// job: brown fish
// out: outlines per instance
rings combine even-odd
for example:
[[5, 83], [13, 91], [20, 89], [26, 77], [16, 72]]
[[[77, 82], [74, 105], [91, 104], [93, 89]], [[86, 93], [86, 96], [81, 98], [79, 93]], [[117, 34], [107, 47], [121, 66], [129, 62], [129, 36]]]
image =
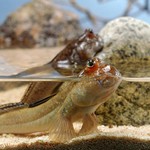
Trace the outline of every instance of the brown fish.
[[[13, 77], [27, 77], [44, 74], [54, 74], [54, 73], [62, 75], [73, 75], [78, 73], [85, 67], [86, 61], [90, 58], [91, 58], [101, 51], [103, 47], [103, 41], [101, 37], [93, 32], [93, 31], [89, 29], [90, 30], [85, 30], [85, 32], [80, 36], [67, 45], [61, 52], [57, 54], [57, 56], [53, 58], [50, 62], [42, 66], [32, 68], [24, 71], [16, 75], [12, 76]], [[56, 93], [62, 83], [60, 82], [31, 82], [23, 97], [21, 101], [24, 103], [32, 103], [38, 100], [43, 99], [47, 97]]]
[[[44, 99], [44, 103], [41, 101], [29, 105], [20, 103], [16, 104], [11, 104], [10, 109], [12, 110], [8, 112], [9, 105], [0, 107], [1, 112], [0, 119], [0, 133], [6, 133], [23, 134], [39, 132], [44, 132], [48, 131], [49, 133], [50, 140], [58, 142], [62, 142], [67, 141], [79, 135], [87, 134], [93, 132], [97, 131], [97, 122], [96, 118], [94, 114], [95, 110], [111, 96], [116, 90], [122, 79], [120, 74], [116, 68], [112, 66], [103, 63], [97, 58], [93, 58], [88, 61], [86, 66], [84, 70], [79, 74], [80, 82], [67, 82], [63, 83], [59, 89], [57, 94], [51, 97], [48, 101]], [[82, 127], [78, 132], [73, 128], [73, 123], [77, 121], [82, 121]], [[17, 106], [20, 105], [20, 107]]]

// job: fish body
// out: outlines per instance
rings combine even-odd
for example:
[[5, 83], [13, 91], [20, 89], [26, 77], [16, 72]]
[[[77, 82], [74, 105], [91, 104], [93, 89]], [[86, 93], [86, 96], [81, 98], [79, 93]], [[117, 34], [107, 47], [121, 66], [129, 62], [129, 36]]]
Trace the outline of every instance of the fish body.
[[[86, 66], [84, 70], [79, 74], [80, 80], [79, 82], [67, 82], [63, 83], [59, 89], [59, 92], [47, 101], [40, 105], [34, 106], [34, 103], [31, 108], [30, 105], [20, 108], [5, 112], [0, 115], [0, 133], [7, 133], [22, 134], [38, 132], [48, 132], [51, 140], [58, 142], [62, 142], [67, 141], [79, 135], [87, 134], [93, 132], [97, 131], [97, 121], [94, 113], [98, 106], [105, 102], [116, 90], [121, 81], [121, 76], [117, 69], [112, 66], [105, 64], [101, 63], [101, 61], [97, 58], [93, 58], [88, 61]], [[77, 121], [82, 121], [82, 127], [78, 132], [73, 128], [73, 123]]]
[[[75, 75], [79, 73], [85, 66], [86, 65], [86, 61], [94, 56], [102, 50], [103, 46], [103, 41], [101, 37], [93, 32], [93, 31], [89, 29], [90, 30], [85, 30], [85, 32], [67, 45], [63, 50], [59, 53], [49, 62], [42, 66], [31, 68], [13, 76], [14, 77], [27, 77], [45, 74], [50, 74], [65, 75]], [[21, 101], [24, 103], [32, 103], [36, 101], [47, 97], [57, 92], [59, 88], [62, 83], [60, 82], [31, 82], [28, 87], [24, 95], [23, 96]]]
[[67, 44], [65, 48], [61, 51], [49, 62], [41, 66], [31, 68], [14, 75], [11, 77], [24, 77], [29, 76], [27, 77], [45, 74], [50, 74], [54, 72], [55, 74], [66, 75], [72, 75], [76, 73], [78, 73], [85, 67], [86, 63], [87, 60], [93, 57], [102, 50], [103, 46], [103, 41], [101, 37], [97, 34], [95, 34], [92, 30], [88, 29], [82, 34], [74, 40]]

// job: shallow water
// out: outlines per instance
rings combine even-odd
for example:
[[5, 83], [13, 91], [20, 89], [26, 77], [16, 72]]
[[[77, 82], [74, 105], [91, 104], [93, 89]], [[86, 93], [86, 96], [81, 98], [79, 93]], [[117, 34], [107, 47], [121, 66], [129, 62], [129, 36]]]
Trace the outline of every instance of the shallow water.
[[[50, 73], [51, 74], [45, 73], [45, 74], [31, 75], [23, 77], [11, 77], [11, 75], [15, 75], [22, 71], [36, 66], [40, 66], [50, 61], [55, 55], [53, 57], [54, 50], [36, 50], [36, 56], [34, 50], [24, 50], [26, 51], [20, 50], [12, 50], [14, 51], [8, 50], [1, 50], [0, 53], [0, 81], [64, 81], [73, 80], [77, 81], [78, 79], [74, 76], [63, 76], [59, 74], [59, 73], [55, 71]], [[119, 60], [115, 61], [111, 58], [109, 58], [109, 53], [104, 53], [99, 56], [99, 57], [109, 64], [113, 64], [121, 73], [123, 80], [138, 82], [150, 82], [150, 56], [148, 55], [144, 58], [131, 58], [124, 61], [125, 60]]]

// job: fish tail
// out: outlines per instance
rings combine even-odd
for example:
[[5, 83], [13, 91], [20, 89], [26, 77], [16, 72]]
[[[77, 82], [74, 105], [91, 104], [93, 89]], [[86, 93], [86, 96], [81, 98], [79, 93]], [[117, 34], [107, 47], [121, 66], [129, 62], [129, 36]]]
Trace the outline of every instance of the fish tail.
[[51, 121], [49, 127], [49, 137], [51, 141], [61, 142], [65, 142], [70, 140], [75, 137], [76, 137], [76, 134], [72, 124], [71, 119], [64, 117], [60, 114], [58, 114], [54, 116]]

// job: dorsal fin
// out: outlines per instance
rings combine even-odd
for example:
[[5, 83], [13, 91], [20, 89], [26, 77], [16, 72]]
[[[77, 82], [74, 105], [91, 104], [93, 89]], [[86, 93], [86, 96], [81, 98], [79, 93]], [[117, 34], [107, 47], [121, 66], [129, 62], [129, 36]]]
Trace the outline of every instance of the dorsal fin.
[[48, 97], [51, 97], [57, 93], [60, 86], [61, 86], [62, 82], [31, 82], [24, 95], [22, 98], [21, 102], [29, 104], [29, 105], [35, 103], [40, 99], [40, 100], [44, 99]]
[[49, 100], [51, 100], [49, 99], [56, 95], [56, 93], [54, 94], [49, 96], [43, 99], [39, 100], [36, 101], [36, 102], [29, 104], [29, 108], [35, 107], [44, 103], [48, 101]]
[[48, 101], [49, 100], [51, 100], [49, 99], [57, 94], [52, 94], [54, 95], [51, 95], [43, 99], [39, 100], [36, 101], [36, 102], [29, 104], [21, 102], [15, 103], [11, 103], [5, 104], [0, 106], [0, 115], [4, 113], [19, 109], [24, 108], [30, 108], [35, 107], [44, 103]]
[[0, 115], [4, 113], [18, 109], [22, 108], [26, 108], [30, 106], [29, 105], [21, 102], [17, 102], [19, 103], [11, 103], [5, 104], [0, 106]]

